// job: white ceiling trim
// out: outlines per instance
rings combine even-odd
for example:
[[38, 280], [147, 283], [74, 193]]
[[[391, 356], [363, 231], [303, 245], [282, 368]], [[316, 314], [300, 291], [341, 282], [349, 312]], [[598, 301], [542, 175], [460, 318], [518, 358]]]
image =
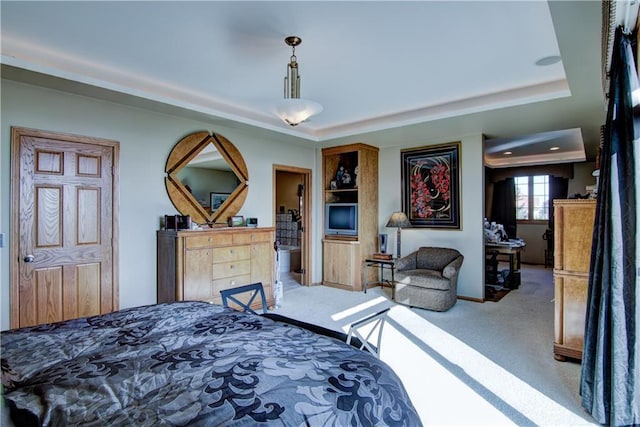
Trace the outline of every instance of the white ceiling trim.
[[340, 126], [328, 127], [316, 132], [321, 140], [344, 137], [366, 132], [370, 132], [420, 123], [502, 108], [572, 96], [567, 80], [561, 80], [474, 97], [464, 99], [427, 107], [379, 117], [368, 120], [345, 124]]
[[262, 104], [259, 111], [230, 103], [161, 81], [154, 81], [119, 69], [98, 64], [28, 43], [6, 37], [2, 41], [3, 52], [0, 58], [1, 63], [129, 95], [182, 108], [218, 118], [222, 118], [316, 142], [437, 120], [485, 111], [571, 96], [568, 83], [565, 79], [483, 95], [372, 118], [325, 128], [314, 127], [313, 120], [296, 127], [286, 126], [273, 114], [271, 105]]
[[[567, 129], [520, 136], [516, 138], [505, 138], [489, 139], [485, 141], [484, 158], [485, 165], [493, 168], [519, 166], [573, 162], [581, 162], [586, 160], [582, 133], [580, 128]], [[512, 156], [504, 153], [508, 151], [513, 151]], [[551, 149], [556, 146], [558, 150]]]
[[488, 140], [485, 152], [488, 155], [499, 153], [509, 150], [520, 148], [526, 149], [531, 144], [547, 143], [549, 148], [554, 145], [558, 145], [561, 139], [571, 143], [574, 147], [582, 146], [583, 143], [581, 130], [578, 128], [566, 129], [546, 132], [529, 135], [522, 135], [515, 138], [496, 138]]
[[[230, 120], [314, 141], [318, 141], [317, 137], [289, 127], [280, 126], [277, 117], [270, 118], [265, 114], [257, 117], [253, 112], [234, 108], [228, 105], [224, 106], [225, 109], [208, 107], [201, 104], [208, 99], [200, 95], [198, 100], [194, 95], [188, 100], [182, 95], [187, 92], [176, 92], [176, 96], [171, 96], [172, 91], [163, 90], [164, 94], [142, 90], [130, 85], [125, 85], [88, 76], [50, 66], [23, 60], [3, 54], [0, 57], [0, 63], [35, 72], [44, 74], [120, 93], [193, 111], [216, 117]], [[210, 104], [217, 102], [210, 99]]]
[[511, 157], [506, 156], [502, 158], [493, 158], [489, 159], [485, 157], [485, 165], [494, 168], [513, 167], [546, 164], [555, 164], [577, 162], [584, 162], [586, 158], [584, 150], [577, 150], [573, 151], [563, 151], [561, 157], [553, 153], [523, 156]]

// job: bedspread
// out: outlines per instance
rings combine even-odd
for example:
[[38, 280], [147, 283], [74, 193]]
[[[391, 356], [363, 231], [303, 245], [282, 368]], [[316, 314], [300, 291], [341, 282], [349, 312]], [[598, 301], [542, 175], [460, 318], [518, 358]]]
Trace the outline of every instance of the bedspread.
[[295, 326], [201, 302], [178, 302], [127, 309], [109, 314], [8, 331], [1, 333], [2, 354], [1, 360], [4, 397], [21, 423], [37, 425], [125, 425], [148, 426], [171, 425], [286, 425], [360, 426], [379, 425], [417, 426], [420, 421], [398, 377], [386, 364], [372, 355], [349, 346], [342, 342]]

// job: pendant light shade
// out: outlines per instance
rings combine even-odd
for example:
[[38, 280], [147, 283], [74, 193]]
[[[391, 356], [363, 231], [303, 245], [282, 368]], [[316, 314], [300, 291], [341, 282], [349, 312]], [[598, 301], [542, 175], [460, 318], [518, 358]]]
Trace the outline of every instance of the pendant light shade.
[[323, 108], [319, 103], [308, 100], [296, 98], [290, 98], [280, 101], [276, 106], [276, 114], [286, 123], [291, 126], [296, 126], [305, 121], [310, 117], [321, 112]]
[[296, 126], [305, 121], [310, 117], [321, 112], [323, 108], [319, 103], [312, 101], [300, 98], [300, 81], [299, 68], [295, 51], [295, 47], [301, 44], [302, 40], [296, 36], [290, 36], [285, 39], [285, 43], [292, 47], [292, 55], [290, 61], [287, 65], [287, 73], [284, 79], [284, 99], [276, 105], [275, 112], [284, 122], [291, 126]]

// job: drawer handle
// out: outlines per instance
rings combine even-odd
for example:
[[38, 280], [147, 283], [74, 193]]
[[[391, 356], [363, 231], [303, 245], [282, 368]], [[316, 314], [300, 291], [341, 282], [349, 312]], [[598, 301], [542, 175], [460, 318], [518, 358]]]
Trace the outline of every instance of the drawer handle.
[[234, 269], [234, 265], [232, 265], [234, 264], [230, 265], [230, 269]]
[[209, 237], [208, 240], [208, 242], [212, 242], [213, 241], [212, 237]]
[[235, 253], [234, 249], [231, 249], [230, 252], [230, 254], [234, 254]]
[[231, 280], [230, 283], [230, 285], [235, 285], [236, 283], [236, 281], [235, 280]]

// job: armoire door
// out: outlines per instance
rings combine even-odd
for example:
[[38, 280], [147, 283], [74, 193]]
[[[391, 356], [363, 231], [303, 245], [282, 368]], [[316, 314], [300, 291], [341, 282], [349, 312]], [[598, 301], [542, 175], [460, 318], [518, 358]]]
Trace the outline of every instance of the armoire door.
[[12, 127], [11, 264], [11, 328], [29, 326], [110, 312], [118, 309], [117, 260], [117, 168], [119, 148], [118, 142], [86, 137]]

